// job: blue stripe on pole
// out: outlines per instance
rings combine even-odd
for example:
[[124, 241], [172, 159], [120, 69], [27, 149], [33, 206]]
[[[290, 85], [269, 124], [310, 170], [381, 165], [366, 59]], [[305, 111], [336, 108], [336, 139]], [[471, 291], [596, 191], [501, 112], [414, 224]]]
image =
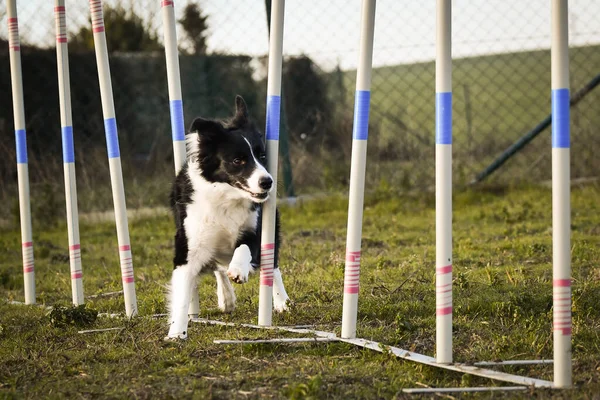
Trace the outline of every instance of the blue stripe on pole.
[[108, 155], [109, 158], [115, 158], [120, 157], [119, 145], [117, 131], [116, 118], [109, 118], [104, 120]]
[[28, 162], [27, 154], [26, 133], [25, 129], [15, 130], [16, 149], [17, 163], [22, 163], [24, 164]]
[[436, 95], [436, 144], [452, 144], [452, 92], [438, 92]]
[[370, 105], [370, 91], [357, 90], [355, 93], [354, 116], [353, 127], [353, 140], [368, 140], [368, 134], [369, 111]]
[[280, 108], [281, 100], [280, 96], [272, 95], [267, 97], [266, 124], [266, 140], [279, 140], [280, 122]]
[[570, 148], [570, 98], [569, 89], [564, 88], [562, 89], [556, 89], [552, 90], [552, 148]]
[[73, 163], [75, 159], [74, 153], [74, 149], [73, 136], [72, 126], [66, 126], [61, 128], [62, 134], [63, 161], [65, 163]]
[[184, 124], [183, 109], [182, 100], [170, 100], [170, 111], [171, 119], [172, 137], [173, 141], [185, 141], [185, 129]]

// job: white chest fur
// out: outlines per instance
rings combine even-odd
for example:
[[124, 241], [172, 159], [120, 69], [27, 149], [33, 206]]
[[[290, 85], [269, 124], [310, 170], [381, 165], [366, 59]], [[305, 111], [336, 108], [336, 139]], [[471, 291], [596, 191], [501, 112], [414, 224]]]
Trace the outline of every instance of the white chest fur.
[[194, 261], [213, 259], [217, 260], [221, 265], [226, 264], [231, 260], [236, 242], [242, 231], [256, 228], [258, 212], [251, 210], [251, 202], [237, 194], [238, 190], [224, 183], [208, 183], [199, 173], [191, 173], [190, 177], [194, 191], [190, 202], [187, 206], [187, 216], [184, 222], [184, 226], [188, 242], [188, 256], [190, 264], [195, 264]]

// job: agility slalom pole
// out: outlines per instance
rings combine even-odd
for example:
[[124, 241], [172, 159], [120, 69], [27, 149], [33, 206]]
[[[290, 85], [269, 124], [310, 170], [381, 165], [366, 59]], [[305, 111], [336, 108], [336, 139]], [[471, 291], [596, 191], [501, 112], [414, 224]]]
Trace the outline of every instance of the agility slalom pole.
[[[165, 54], [170, 108], [170, 112], [174, 159], [175, 175], [177, 175], [185, 163], [186, 157], [185, 131], [182, 98], [181, 82], [177, 41], [175, 13], [173, 0], [160, 0], [163, 21]], [[199, 316], [199, 301], [197, 287], [194, 285], [189, 307], [188, 314], [193, 317]]]
[[344, 285], [342, 324], [341, 338], [352, 339], [356, 337], [361, 249], [362, 226], [367, 148], [372, 63], [374, 32], [376, 0], [363, 0], [361, 11], [361, 27], [355, 98], [349, 196], [349, 200]]
[[7, 12], [9, 43], [10, 67], [15, 131], [19, 201], [24, 282], [25, 304], [36, 304], [33, 244], [32, 235], [28, 164], [24, 106], [21, 61], [16, 0], [7, 0]]
[[444, 364], [452, 363], [452, 232], [452, 91], [451, 24], [451, 0], [437, 0], [436, 11], [436, 143], [435, 155], [436, 216], [436, 362]]
[[65, 0], [55, 0], [55, 9], [56, 45], [58, 76], [63, 155], [65, 191], [69, 248], [70, 268], [72, 292], [72, 301], [74, 305], [84, 304], [84, 299], [79, 228], [74, 147], [72, 124], [72, 114], [70, 88], [70, 76], [69, 71]]
[[568, 0], [552, 0], [551, 27], [552, 36], [551, 47], [552, 123], [552, 198], [553, 254], [553, 328], [554, 350], [554, 385], [559, 388], [567, 388], [572, 386], [572, 361], [571, 338], [572, 333], [571, 296], [570, 216], [570, 132], [569, 83], [568, 26]]
[[270, 326], [272, 322], [273, 296], [273, 270], [275, 259], [275, 235], [278, 161], [281, 94], [283, 35], [285, 0], [272, 0], [269, 54], [266, 118], [266, 137], [267, 169], [273, 179], [273, 187], [268, 200], [262, 205], [262, 232], [259, 302], [258, 324], [262, 326]]
[[175, 173], [178, 173], [185, 163], [186, 156], [185, 133], [180, 72], [177, 43], [176, 26], [174, 7], [174, 1], [170, 0], [160, 0], [162, 11], [167, 75], [170, 109], [172, 135], [174, 155]]
[[127, 216], [118, 137], [108, 55], [103, 17], [102, 0], [89, 0], [99, 80], [109, 163], [117, 233], [126, 315], [130, 317], [137, 315], [137, 305], [134, 279], [134, 275]]

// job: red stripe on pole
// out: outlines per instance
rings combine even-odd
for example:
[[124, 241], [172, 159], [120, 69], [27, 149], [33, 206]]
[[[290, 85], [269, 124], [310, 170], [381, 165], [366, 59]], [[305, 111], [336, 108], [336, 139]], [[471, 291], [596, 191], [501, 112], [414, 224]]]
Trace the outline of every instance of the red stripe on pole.
[[440, 267], [436, 268], [436, 274], [439, 275], [447, 274], [452, 272], [452, 265], [447, 265], [449, 266]]
[[65, 7], [63, 6], [56, 6], [54, 9], [55, 12], [63, 12], [65, 11]]
[[351, 262], [360, 262], [361, 255], [361, 251], [350, 252], [350, 251], [346, 253], [346, 261]]
[[22, 245], [22, 247], [32, 247], [33, 243], [31, 242], [23, 242]]
[[79, 250], [80, 248], [80, 244], [74, 244], [76, 245], [69, 246], [69, 250]]
[[436, 311], [436, 315], [440, 316], [447, 315], [452, 313], [452, 306], [448, 307], [438, 308]]
[[359, 286], [357, 285], [355, 286], [346, 286], [344, 289], [344, 293], [349, 294], [358, 294], [359, 290]]
[[163, 0], [161, 3], [162, 8], [163, 7], [168, 6], [174, 6], [174, 5], [173, 1], [167, 0]]
[[269, 276], [265, 274], [261, 274], [260, 279], [260, 285], [269, 286], [273, 287], [273, 275], [269, 275]]
[[554, 300], [559, 301], [569, 301], [572, 299], [569, 297], [555, 297]]
[[119, 246], [119, 250], [122, 251], [129, 251], [130, 249], [130, 245], [121, 245], [123, 246]]
[[554, 280], [553, 281], [553, 287], [571, 287], [571, 279], [556, 279]]
[[82, 277], [82, 272], [76, 272], [71, 274], [71, 279], [81, 279]]

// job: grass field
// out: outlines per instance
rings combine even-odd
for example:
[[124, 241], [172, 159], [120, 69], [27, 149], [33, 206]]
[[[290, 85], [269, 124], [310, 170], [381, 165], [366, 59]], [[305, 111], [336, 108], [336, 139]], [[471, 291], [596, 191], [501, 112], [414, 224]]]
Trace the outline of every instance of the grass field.
[[[291, 336], [241, 328], [192, 325], [187, 342], [166, 343], [162, 340], [166, 332], [165, 319], [152, 319], [149, 315], [165, 312], [164, 286], [170, 278], [172, 221], [165, 215], [136, 219], [130, 226], [140, 316], [130, 321], [93, 316], [95, 312], [124, 312], [121, 296], [89, 298], [85, 311], [62, 307], [71, 301], [66, 230], [62, 221], [57, 228], [34, 232], [38, 302], [55, 309], [7, 304], [4, 299], [23, 301], [19, 231], [15, 229], [0, 231], [0, 300], [0, 398], [332, 398], [404, 398], [400, 389], [424, 384], [436, 387], [502, 384], [398, 360], [391, 356], [338, 343], [228, 346], [212, 344], [213, 339], [284, 337]], [[551, 194], [549, 189], [539, 188], [500, 188], [462, 192], [455, 194], [454, 236], [455, 360], [465, 362], [480, 360], [552, 358]], [[435, 350], [434, 195], [407, 195], [384, 185], [366, 196], [358, 336], [430, 355]], [[281, 249], [281, 268], [294, 305], [290, 313], [274, 316], [274, 325], [311, 324], [323, 330], [340, 332], [347, 204], [343, 194], [282, 208], [284, 244]], [[600, 390], [600, 186], [574, 187], [572, 195], [573, 325], [574, 390], [567, 392], [534, 391], [536, 398], [593, 398]], [[121, 290], [114, 223], [82, 224], [81, 231], [85, 292], [87, 296]], [[217, 312], [214, 278], [207, 276], [200, 285], [201, 316], [225, 321], [253, 323], [257, 320], [258, 279], [255, 275], [247, 285], [237, 286], [238, 308], [228, 316]], [[552, 380], [552, 366], [504, 368], [508, 372]], [[120, 326], [123, 330], [78, 335], [77, 330]], [[491, 398], [488, 393], [475, 398]], [[498, 393], [493, 398], [509, 397]]]

